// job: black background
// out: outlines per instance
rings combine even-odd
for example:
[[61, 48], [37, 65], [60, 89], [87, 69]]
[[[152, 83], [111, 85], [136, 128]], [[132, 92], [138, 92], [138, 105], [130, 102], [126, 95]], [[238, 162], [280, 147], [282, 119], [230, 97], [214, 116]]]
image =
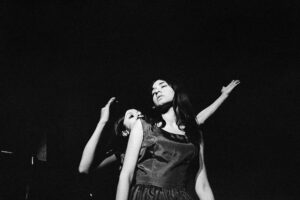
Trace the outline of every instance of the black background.
[[[296, 199], [297, 183], [296, 169], [298, 165], [296, 147], [299, 143], [296, 120], [297, 82], [299, 78], [296, 68], [299, 64], [299, 47], [297, 43], [299, 35], [299, 17], [297, 1], [202, 1], [97, 1], [93, 0], [57, 1], [27, 1], [22, 3], [4, 0], [1, 6], [1, 53], [1, 128], [0, 144], [1, 149], [13, 151], [18, 159], [17, 163], [3, 165], [2, 170], [23, 171], [28, 168], [27, 163], [29, 158], [36, 150], [38, 142], [42, 134], [47, 134], [48, 142], [48, 164], [50, 168], [47, 180], [52, 188], [52, 199], [74, 199], [85, 184], [77, 175], [77, 168], [84, 145], [93, 131], [100, 116], [100, 109], [111, 96], [116, 96], [120, 103], [114, 110], [112, 120], [123, 113], [128, 108], [134, 107], [146, 111], [151, 108], [151, 98], [149, 88], [154, 78], [161, 77], [174, 77], [185, 85], [190, 94], [195, 110], [199, 111], [207, 106], [217, 98], [223, 85], [227, 84], [233, 79], [238, 79], [242, 82], [232, 93], [223, 105], [204, 125], [205, 141], [206, 145], [205, 156], [209, 180], [216, 199]], [[110, 173], [94, 175], [106, 181], [111, 180], [114, 175]], [[98, 180], [100, 186], [104, 181]]]

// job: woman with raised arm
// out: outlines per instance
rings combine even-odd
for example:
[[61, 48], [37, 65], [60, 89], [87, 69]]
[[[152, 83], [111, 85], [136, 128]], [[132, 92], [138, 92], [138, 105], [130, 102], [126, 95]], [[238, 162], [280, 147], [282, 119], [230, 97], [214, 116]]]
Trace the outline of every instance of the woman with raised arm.
[[130, 134], [122, 170], [119, 179], [116, 197], [117, 200], [146, 200], [193, 200], [192, 196], [187, 192], [186, 187], [188, 174], [188, 169], [196, 158], [199, 163], [199, 169], [196, 175], [195, 190], [198, 196], [202, 200], [213, 200], [214, 197], [207, 178], [204, 162], [203, 147], [203, 141], [199, 130], [198, 125], [204, 122], [222, 103], [235, 86], [240, 82], [234, 81], [226, 87], [223, 87], [221, 96], [211, 105], [196, 116], [193, 113], [192, 107], [188, 97], [182, 89], [177, 85], [162, 79], [157, 79], [152, 86], [152, 99], [155, 107], [155, 111], [159, 113], [158, 117], [154, 118], [153, 123], [149, 123], [141, 119], [136, 122]]
[[[124, 116], [118, 120], [115, 124], [115, 133], [117, 138], [119, 139], [118, 146], [115, 146], [113, 150], [109, 151], [104, 159], [97, 165], [97, 169], [102, 168], [114, 162], [119, 161], [121, 164], [124, 157], [124, 153], [127, 143], [128, 135], [133, 125], [139, 117], [142, 117], [141, 113], [135, 109], [130, 109], [126, 111]], [[81, 159], [79, 166], [78, 172], [88, 174], [94, 162], [95, 152], [101, 138], [102, 132], [109, 119], [110, 109], [111, 104], [115, 101], [116, 97], [112, 97], [107, 103], [101, 110], [101, 116], [95, 130], [85, 146]]]
[[[107, 157], [106, 157], [98, 164], [96, 169], [100, 169], [114, 162], [118, 161], [121, 163], [123, 162], [125, 150], [127, 143], [129, 133], [134, 124], [138, 118], [142, 118], [143, 116], [140, 111], [134, 109], [130, 109], [126, 111], [124, 116], [119, 119], [115, 122], [114, 130], [119, 142], [117, 148], [107, 153]], [[116, 98], [112, 96], [107, 103], [101, 110], [101, 116], [96, 128], [94, 132], [85, 146], [79, 166], [79, 173], [89, 173], [91, 166], [94, 161], [94, 157], [97, 146], [101, 137], [102, 131], [104, 127], [107, 123], [109, 119], [110, 106], [114, 102]], [[235, 87], [239, 84], [239, 80], [234, 80], [225, 87], [222, 87], [221, 94], [219, 98], [209, 106], [198, 114], [196, 118], [198, 125], [203, 124], [207, 118], [211, 116], [224, 101]]]
[[225, 87], [223, 86], [221, 90], [221, 95], [209, 106], [200, 112], [196, 117], [197, 124], [201, 125], [202, 124], [214, 113], [227, 98], [231, 92], [240, 82], [239, 80], [233, 80]]

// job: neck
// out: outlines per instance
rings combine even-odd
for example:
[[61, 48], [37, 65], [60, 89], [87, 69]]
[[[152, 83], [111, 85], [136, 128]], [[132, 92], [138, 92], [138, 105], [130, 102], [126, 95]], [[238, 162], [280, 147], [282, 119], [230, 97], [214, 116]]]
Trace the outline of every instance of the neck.
[[174, 110], [173, 107], [170, 107], [167, 112], [164, 113], [163, 112], [162, 117], [166, 123], [166, 124], [171, 125], [176, 124], [176, 115]]

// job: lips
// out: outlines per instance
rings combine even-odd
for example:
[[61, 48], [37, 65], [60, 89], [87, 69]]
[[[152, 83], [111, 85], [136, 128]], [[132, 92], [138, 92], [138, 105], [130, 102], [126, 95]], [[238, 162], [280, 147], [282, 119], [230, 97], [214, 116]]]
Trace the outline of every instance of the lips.
[[157, 95], [157, 100], [160, 100], [163, 96], [164, 95], [159, 95], [158, 97]]

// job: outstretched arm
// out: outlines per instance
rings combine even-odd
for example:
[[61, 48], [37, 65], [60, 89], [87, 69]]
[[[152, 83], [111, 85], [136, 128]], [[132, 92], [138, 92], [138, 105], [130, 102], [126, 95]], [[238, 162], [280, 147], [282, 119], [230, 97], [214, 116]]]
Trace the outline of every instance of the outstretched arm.
[[108, 102], [101, 110], [101, 116], [96, 128], [93, 133], [86, 145], [83, 152], [79, 166], [79, 172], [82, 173], [89, 173], [91, 165], [92, 165], [94, 159], [96, 148], [98, 144], [101, 137], [102, 132], [109, 118], [109, 112], [110, 106], [113, 102], [115, 99], [115, 97], [112, 97]]
[[231, 92], [240, 82], [239, 80], [234, 80], [225, 87], [223, 86], [221, 91], [221, 95], [209, 106], [203, 110], [198, 114], [197, 113], [196, 120], [198, 125], [202, 124], [216, 111], [229, 95]]
[[199, 157], [200, 167], [198, 172], [196, 178], [195, 190], [200, 200], [214, 200], [214, 196], [209, 183], [208, 180], [205, 166], [204, 159], [204, 147], [203, 143], [200, 144]]
[[143, 138], [143, 132], [142, 125], [140, 120], [138, 120], [135, 124], [130, 134], [123, 165], [120, 175], [117, 189], [116, 200], [127, 200], [128, 198], [130, 186], [132, 182], [135, 169], [137, 161]]

